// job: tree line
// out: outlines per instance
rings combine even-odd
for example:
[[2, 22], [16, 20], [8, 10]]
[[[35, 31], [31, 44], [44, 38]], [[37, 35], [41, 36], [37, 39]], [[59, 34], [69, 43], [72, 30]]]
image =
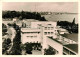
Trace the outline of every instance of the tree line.
[[45, 17], [41, 17], [40, 13], [36, 12], [32, 12], [24, 11], [19, 12], [21, 11], [3, 11], [2, 14], [2, 18], [7, 19], [8, 18], [12, 19], [16, 17], [20, 19], [20, 20], [27, 19], [33, 19], [41, 21], [46, 21]]
[[69, 33], [78, 33], [78, 24], [75, 24], [75, 17], [72, 22], [64, 21], [57, 21], [57, 26], [61, 26], [61, 28], [63, 28], [69, 31]]

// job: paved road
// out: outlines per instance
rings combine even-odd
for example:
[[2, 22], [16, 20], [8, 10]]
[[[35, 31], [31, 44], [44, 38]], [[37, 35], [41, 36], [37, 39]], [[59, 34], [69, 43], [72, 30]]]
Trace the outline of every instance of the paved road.
[[15, 29], [11, 27], [11, 28], [8, 29], [13, 33], [11, 33], [12, 37], [11, 35], [11, 40], [12, 42], [15, 37], [16, 33]]
[[11, 46], [8, 51], [10, 51], [12, 49], [13, 45], [13, 39], [15, 38], [16, 32], [14, 28], [12, 26], [11, 28], [10, 26], [9, 31], [11, 35], [11, 42], [12, 40]]

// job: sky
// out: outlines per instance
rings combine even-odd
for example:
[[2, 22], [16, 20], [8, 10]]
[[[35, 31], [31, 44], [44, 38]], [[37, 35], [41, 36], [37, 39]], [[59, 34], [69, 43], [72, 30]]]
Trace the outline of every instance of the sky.
[[22, 10], [25, 11], [33, 11], [31, 12], [36, 11], [41, 12], [42, 11], [55, 12], [66, 12], [77, 13], [78, 11], [78, 3], [76, 2], [3, 2], [2, 5], [2, 10], [9, 10], [22, 11]]

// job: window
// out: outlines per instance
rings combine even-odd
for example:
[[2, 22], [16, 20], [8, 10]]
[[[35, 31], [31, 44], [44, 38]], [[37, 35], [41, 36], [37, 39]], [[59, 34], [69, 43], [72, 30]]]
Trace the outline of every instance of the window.
[[47, 32], [44, 32], [45, 35], [47, 35]]
[[33, 38], [33, 36], [30, 37]]
[[52, 24], [47, 24], [50, 25]]
[[51, 31], [53, 28], [54, 27], [51, 27]]
[[50, 32], [47, 33], [50, 34]]
[[29, 36], [27, 36], [25, 37], [29, 38]]
[[47, 27], [45, 27], [45, 30], [47, 30]]
[[50, 30], [50, 27], [48, 27], [48, 30]]
[[53, 32], [50, 33], [53, 34]]
[[39, 31], [38, 34], [40, 33]]

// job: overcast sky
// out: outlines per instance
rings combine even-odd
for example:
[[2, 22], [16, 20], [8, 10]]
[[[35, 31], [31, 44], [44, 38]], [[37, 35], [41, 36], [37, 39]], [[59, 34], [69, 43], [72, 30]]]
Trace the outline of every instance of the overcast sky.
[[28, 11], [46, 11], [59, 12], [70, 12], [77, 13], [78, 9], [78, 3], [76, 2], [4, 2], [3, 5], [2, 9], [5, 10], [12, 10], [23, 11], [21, 10]]

